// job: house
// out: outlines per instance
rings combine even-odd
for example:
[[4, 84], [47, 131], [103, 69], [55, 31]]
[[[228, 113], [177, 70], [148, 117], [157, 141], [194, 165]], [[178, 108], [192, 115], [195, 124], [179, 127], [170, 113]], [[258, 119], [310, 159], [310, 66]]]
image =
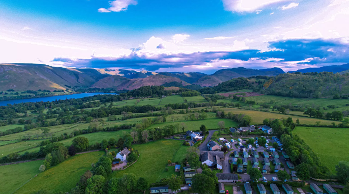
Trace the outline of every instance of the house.
[[296, 171], [291, 171], [291, 175], [292, 181], [300, 181], [298, 177], [296, 175]]
[[265, 133], [270, 134], [272, 133], [272, 128], [271, 128], [268, 126], [264, 125], [264, 126], [258, 128], [261, 130]]
[[286, 162], [287, 166], [291, 169], [294, 169], [294, 166], [291, 162], [287, 161]]
[[263, 152], [264, 159], [265, 158], [269, 158], [269, 153], [267, 152]]
[[231, 149], [230, 143], [225, 143], [225, 145], [229, 148], [227, 149]]
[[233, 165], [237, 165], [237, 162], [238, 158], [233, 158], [232, 161]]
[[225, 193], [225, 188], [223, 183], [219, 183], [218, 185], [219, 189], [219, 193]]
[[231, 139], [231, 143], [234, 143], [236, 141], [233, 139]]
[[253, 151], [252, 153], [253, 153], [254, 158], [259, 158], [259, 155], [257, 151]]
[[254, 125], [252, 125], [248, 127], [241, 127], [240, 126], [239, 131], [246, 132], [251, 132], [255, 130], [255, 129]]
[[276, 184], [270, 184], [270, 187], [273, 193], [274, 194], [280, 194], [280, 191]]
[[287, 184], [282, 184], [282, 188], [285, 190], [286, 194], [294, 194], [292, 187]]
[[238, 132], [237, 131], [237, 129], [232, 127], [229, 129], [232, 133]]
[[120, 159], [122, 161], [126, 161], [126, 159], [128, 155], [129, 153], [130, 155], [130, 151], [125, 147], [123, 150], [118, 153], [117, 154], [115, 158]]
[[217, 167], [217, 169], [222, 169], [222, 159], [224, 159], [224, 153], [219, 151], [210, 152], [206, 151], [204, 153], [203, 151], [200, 157], [202, 164], [205, 164], [210, 167]]
[[169, 187], [167, 186], [164, 186], [160, 187], [151, 187], [150, 189], [150, 193], [168, 193], [169, 191]]
[[259, 165], [257, 164], [253, 164], [252, 168], [257, 168], [258, 170]]
[[192, 178], [186, 178], [185, 181], [187, 185], [191, 186], [192, 182]]
[[257, 184], [258, 192], [259, 190], [260, 194], [266, 194], [266, 190], [263, 184]]
[[286, 154], [287, 153], [283, 151], [282, 154], [285, 159], [285, 160], [289, 160], [291, 158]]
[[248, 161], [247, 158], [243, 158], [243, 166], [247, 166], [248, 165]]
[[219, 141], [223, 142], [224, 140], [225, 142], [225, 138], [219, 138]]
[[276, 157], [273, 161], [273, 164], [276, 165], [281, 165], [281, 163], [279, 159], [277, 158]]
[[234, 151], [234, 153], [233, 151], [234, 157], [238, 158], [239, 156], [239, 155], [238, 151]]
[[186, 136], [191, 138], [191, 140], [196, 141], [201, 141], [203, 138], [199, 132], [187, 131], [186, 134]]
[[281, 166], [279, 165], [275, 165], [274, 172], [278, 172], [279, 171]]
[[262, 170], [262, 174], [263, 172], [264, 174], [270, 172], [270, 166], [266, 165], [264, 165]]
[[274, 151], [273, 153], [272, 151], [272, 157], [275, 158], [279, 158], [279, 154], [278, 153]]
[[195, 172], [185, 172], [184, 175], [185, 178], [191, 178], [196, 174], [198, 173]]
[[310, 187], [315, 194], [323, 194], [323, 190], [319, 188], [316, 184], [312, 183], [310, 183]]
[[270, 166], [270, 163], [268, 158], [264, 158], [263, 160], [263, 164], [266, 165]]
[[275, 152], [276, 151], [275, 148], [271, 148], [269, 149], [271, 152]]
[[218, 179], [218, 182], [227, 183], [233, 183], [238, 182], [238, 176], [237, 174], [225, 173], [217, 173], [216, 175]]
[[323, 184], [323, 187], [325, 191], [329, 194], [337, 194], [337, 192], [328, 184]]
[[253, 161], [253, 164], [259, 165], [259, 162], [257, 158], [253, 158], [252, 163]]
[[184, 172], [188, 172], [195, 171], [195, 169], [194, 169], [189, 166], [185, 167], [183, 167]]
[[249, 156], [249, 155], [245, 150], [243, 153], [244, 158], [248, 158]]
[[181, 167], [180, 165], [175, 165], [175, 172], [179, 172]]
[[237, 170], [238, 173], [243, 173], [243, 165], [241, 164], [239, 164]]
[[212, 151], [221, 150], [221, 146], [216, 142], [214, 141], [210, 141], [207, 145], [208, 150]]
[[246, 193], [247, 194], [252, 194], [252, 189], [249, 183], [245, 183], [244, 186]]

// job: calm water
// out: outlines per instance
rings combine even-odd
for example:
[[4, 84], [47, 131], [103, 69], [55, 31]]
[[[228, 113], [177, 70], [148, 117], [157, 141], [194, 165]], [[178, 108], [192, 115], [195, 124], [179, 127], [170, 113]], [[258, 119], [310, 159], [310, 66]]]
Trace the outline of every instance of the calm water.
[[27, 99], [14, 100], [4, 101], [0, 101], [0, 106], [6, 106], [9, 104], [16, 104], [30, 102], [42, 102], [40, 101], [46, 102], [58, 100], [74, 99], [86, 97], [98, 95], [114, 94], [115, 96], [115, 93], [82, 93], [80, 94], [76, 94], [57, 96], [46, 97]]

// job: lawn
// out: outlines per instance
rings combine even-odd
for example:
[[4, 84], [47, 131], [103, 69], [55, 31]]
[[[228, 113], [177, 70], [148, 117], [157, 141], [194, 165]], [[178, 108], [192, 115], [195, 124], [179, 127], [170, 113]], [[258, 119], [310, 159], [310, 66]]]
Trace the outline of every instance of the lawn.
[[39, 167], [42, 163], [42, 161], [34, 161], [30, 162], [24, 163], [10, 165], [2, 166], [0, 166], [0, 171], [1, 193], [12, 193], [21, 186], [32, 178], [34, 178], [34, 176], [40, 172]]
[[42, 140], [33, 140], [31, 141], [24, 141], [12, 144], [4, 145], [5, 146], [0, 146], [0, 157], [6, 156], [7, 155], [11, 153], [18, 152], [30, 149], [37, 146], [41, 143]]
[[168, 96], [164, 98], [162, 98], [161, 103], [161, 105], [171, 104], [180, 103], [184, 103], [184, 101], [182, 97], [178, 95], [173, 95], [175, 96]]
[[17, 127], [22, 127], [23, 129], [24, 125], [20, 125], [14, 124], [16, 125], [12, 125], [2, 126], [0, 128], [0, 132], [3, 132], [9, 129], [13, 129]]
[[148, 180], [149, 183], [153, 183], [161, 179], [169, 176], [174, 173], [174, 167], [170, 167], [166, 173], [165, 169], [167, 165], [169, 160], [173, 161], [175, 157], [176, 158], [181, 158], [180, 154], [183, 153], [184, 155], [183, 141], [173, 140], [160, 140], [155, 142], [150, 142], [146, 144], [134, 145], [134, 149], [138, 150], [140, 154], [138, 161], [132, 166], [122, 171], [117, 171], [113, 173], [113, 177], [117, 177], [117, 178], [121, 177], [126, 173], [133, 173], [138, 177], [142, 177]]
[[68, 159], [62, 163], [47, 170], [40, 174], [29, 182], [19, 189], [16, 193], [32, 193], [36, 191], [43, 190], [54, 192], [67, 192], [71, 190], [76, 184], [79, 180], [81, 175], [85, 173], [87, 170], [91, 169], [91, 164], [97, 162], [100, 156], [101, 156], [105, 153], [101, 151], [102, 152], [92, 152], [74, 156]]
[[184, 159], [186, 154], [189, 147], [190, 146], [180, 146], [180, 147], [176, 152], [172, 160], [172, 162], [178, 163], [182, 163], [183, 159]]
[[349, 136], [349, 128], [327, 128], [305, 127], [297, 127], [292, 133], [296, 134], [307, 143], [310, 147], [318, 156], [323, 164], [327, 166], [332, 172], [335, 172], [335, 167], [339, 161], [349, 161], [349, 151], [348, 153], [349, 146], [348, 142]]
[[200, 96], [194, 96], [192, 97], [184, 97], [185, 101], [186, 99], [189, 104], [189, 102], [202, 103], [207, 103], [207, 101], [204, 97]]
[[15, 140], [11, 141], [0, 141], [0, 146], [9, 144], [17, 142], [18, 141]]
[[264, 119], [268, 118], [275, 119], [280, 119], [284, 118], [286, 119], [289, 117], [293, 118], [294, 122], [299, 118], [300, 124], [314, 124], [314, 126], [318, 120], [319, 122], [320, 120], [321, 124], [331, 125], [332, 122], [335, 122], [337, 124], [341, 123], [337, 121], [318, 119], [314, 118], [290, 115], [281, 114], [268, 112], [264, 112], [251, 110], [247, 110], [235, 108], [222, 108], [226, 113], [231, 112], [234, 114], [245, 114], [251, 116], [252, 120], [252, 124], [262, 124]]
[[202, 120], [188, 121], [183, 121], [167, 122], [153, 125], [148, 128], [149, 129], [160, 127], [160, 128], [165, 126], [168, 125], [172, 125], [184, 123], [185, 125], [185, 130], [190, 130], [195, 131], [199, 130], [199, 129], [201, 125], [205, 125], [207, 129], [217, 129], [219, 128], [218, 123], [220, 121], [224, 121], [225, 123], [225, 127], [237, 127], [237, 123], [229, 119], [213, 118], [211, 119]]

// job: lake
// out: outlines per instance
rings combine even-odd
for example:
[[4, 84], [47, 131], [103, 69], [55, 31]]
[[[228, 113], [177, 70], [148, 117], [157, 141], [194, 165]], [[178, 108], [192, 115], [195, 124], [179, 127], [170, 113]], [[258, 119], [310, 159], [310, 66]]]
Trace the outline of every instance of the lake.
[[114, 93], [82, 93], [80, 94], [63, 95], [59, 96], [43, 97], [38, 98], [24, 99], [13, 100], [5, 101], [0, 101], [0, 106], [6, 106], [9, 104], [16, 104], [30, 102], [42, 102], [40, 101], [46, 102], [58, 100], [75, 99], [81, 98], [98, 95], [103, 95], [112, 94], [117, 95]]

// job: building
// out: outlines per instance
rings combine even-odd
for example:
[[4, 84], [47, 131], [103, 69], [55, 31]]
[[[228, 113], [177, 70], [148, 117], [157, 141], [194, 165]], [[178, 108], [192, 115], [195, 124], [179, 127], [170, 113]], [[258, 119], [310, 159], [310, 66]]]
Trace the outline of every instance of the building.
[[310, 187], [315, 194], [323, 194], [323, 190], [319, 188], [316, 184], [312, 183], [310, 183]]
[[255, 164], [253, 164], [252, 168], [257, 168], [258, 170], [259, 165]]
[[266, 194], [266, 190], [263, 184], [257, 184], [257, 187], [260, 194]]
[[233, 153], [234, 157], [238, 158], [239, 156], [239, 155], [238, 151], [234, 151]]
[[254, 164], [259, 165], [259, 162], [257, 158], [253, 158], [252, 163], [253, 161], [253, 166]]
[[203, 136], [201, 136], [200, 132], [187, 131], [186, 134], [187, 137], [190, 137], [190, 139], [196, 142], [197, 141], [201, 141], [203, 138]]
[[225, 145], [229, 148], [227, 149], [231, 149], [231, 147], [230, 143], [225, 143]]
[[294, 165], [289, 161], [286, 161], [287, 166], [291, 169], [294, 169]]
[[245, 183], [244, 186], [246, 193], [247, 194], [252, 194], [252, 189], [249, 183]]
[[265, 174], [270, 172], [270, 166], [266, 165], [264, 165], [262, 170], [262, 174], [263, 172]]
[[274, 151], [273, 153], [272, 151], [272, 157], [275, 158], [279, 158], [279, 154], [278, 153]]
[[254, 125], [252, 125], [248, 127], [241, 127], [240, 126], [239, 131], [244, 132], [253, 132], [255, 129]]
[[323, 184], [323, 187], [325, 191], [329, 194], [337, 194], [337, 190], [336, 192], [329, 184]]
[[264, 158], [263, 160], [263, 164], [266, 165], [270, 166], [270, 162], [268, 158]]
[[216, 175], [218, 179], [218, 182], [223, 183], [234, 183], [238, 182], [238, 176], [237, 174], [225, 173], [217, 173]]
[[282, 188], [285, 190], [286, 194], [294, 194], [292, 187], [287, 184], [282, 184]]
[[237, 162], [238, 158], [233, 158], [232, 161], [233, 165], [237, 165]]
[[122, 161], [126, 161], [126, 159], [128, 155], [129, 153], [130, 155], [130, 151], [125, 147], [123, 150], [118, 153], [117, 154], [115, 158], [120, 159]]
[[151, 187], [150, 189], [150, 193], [168, 193], [169, 191], [169, 187], [167, 186], [164, 186], [160, 187]]
[[192, 178], [186, 178], [185, 181], [187, 185], [191, 186], [192, 182]]
[[228, 130], [231, 130], [229, 131], [233, 133], [237, 132], [237, 129], [232, 127]]
[[225, 188], [223, 183], [219, 183], [218, 185], [219, 189], [219, 193], [225, 193]]
[[214, 141], [210, 141], [207, 145], [208, 150], [212, 151], [221, 150], [221, 146], [216, 142]]
[[238, 173], [243, 173], [243, 165], [241, 164], [239, 164], [237, 170]]
[[263, 152], [264, 159], [265, 158], [269, 158], [269, 153], [267, 152]]
[[286, 154], [287, 153], [283, 151], [282, 154], [285, 159], [285, 160], [289, 160], [291, 158]]
[[243, 166], [245, 167], [246, 166], [247, 168], [248, 162], [247, 158], [243, 158]]
[[195, 169], [194, 169], [189, 166], [185, 167], [183, 167], [184, 172], [188, 172], [195, 171]]
[[211, 152], [205, 151], [204, 153], [203, 151], [200, 157], [202, 164], [205, 164], [210, 167], [216, 167], [218, 169], [222, 169], [222, 159], [224, 159], [224, 153], [219, 151]]
[[278, 172], [280, 170], [281, 166], [279, 165], [275, 165], [274, 172]]
[[195, 172], [185, 172], [184, 175], [185, 178], [191, 178], [196, 174], [198, 173]]
[[268, 134], [272, 134], [272, 128], [268, 126], [265, 125], [258, 128], [263, 131], [263, 132]]
[[180, 165], [175, 165], [175, 172], [179, 172], [181, 167]]
[[274, 194], [280, 194], [280, 191], [276, 184], [270, 184], [270, 187], [273, 193]]
[[296, 171], [291, 171], [291, 177], [292, 181], [300, 181], [298, 177], [296, 175]]
[[248, 158], [249, 156], [248, 152], [244, 151], [243, 154], [244, 158]]
[[279, 159], [278, 158], [274, 158], [273, 163], [275, 165], [281, 165], [281, 163]]
[[253, 151], [252, 153], [254, 158], [259, 158], [259, 155], [257, 151]]

